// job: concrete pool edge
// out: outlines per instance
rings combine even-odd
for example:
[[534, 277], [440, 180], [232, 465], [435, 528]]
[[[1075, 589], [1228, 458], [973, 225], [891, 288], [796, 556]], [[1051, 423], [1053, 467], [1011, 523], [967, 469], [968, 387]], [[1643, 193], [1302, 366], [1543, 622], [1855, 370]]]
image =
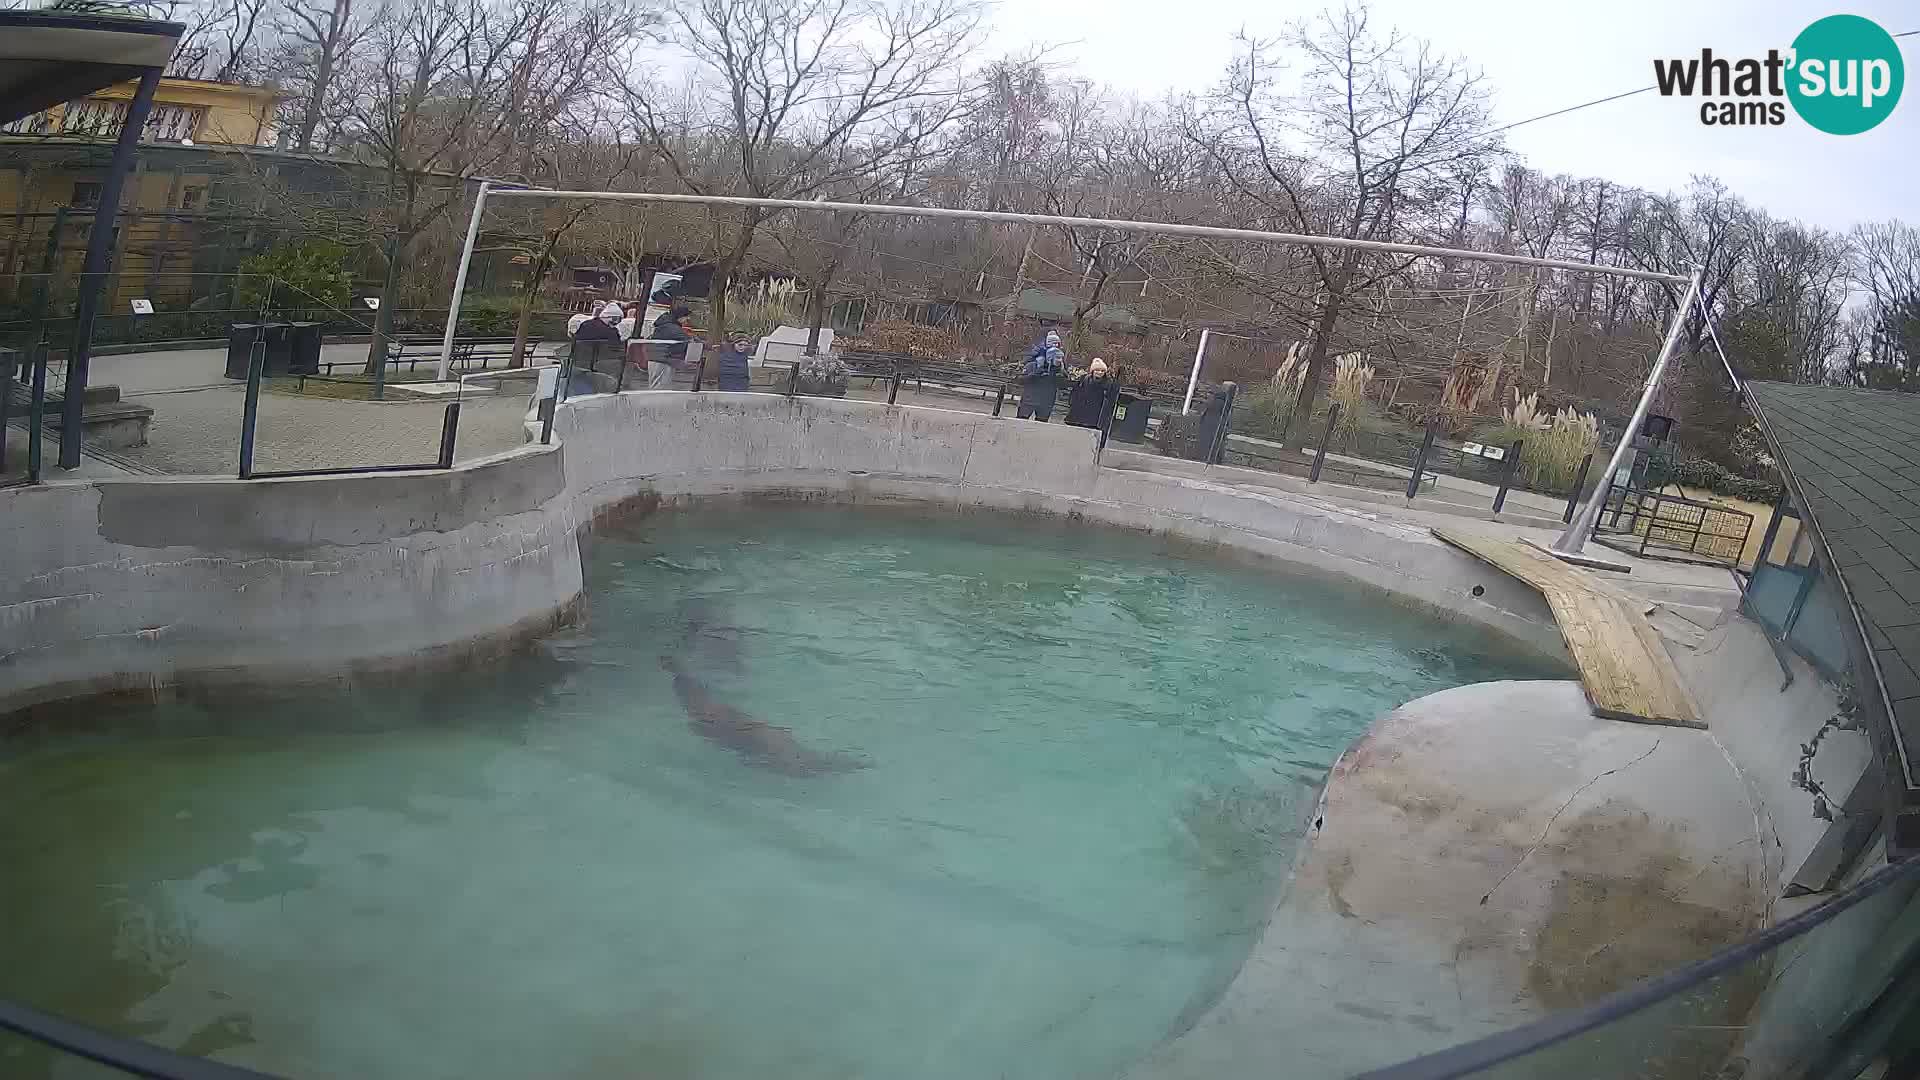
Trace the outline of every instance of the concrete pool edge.
[[175, 686], [269, 683], [443, 664], [542, 633], [566, 618], [581, 597], [580, 532], [595, 516], [635, 498], [689, 499], [774, 494], [922, 502], [966, 509], [1046, 513], [1214, 544], [1388, 593], [1429, 615], [1468, 621], [1539, 657], [1564, 657], [1548, 611], [1536, 595], [1411, 528], [1368, 513], [1298, 496], [1240, 491], [1191, 479], [1098, 469], [1090, 430], [881, 403], [745, 394], [645, 392], [582, 398], [560, 407], [553, 446], [532, 445], [439, 471], [267, 479], [139, 478], [61, 482], [0, 492], [0, 548], [12, 554], [0, 576], [0, 714], [99, 692], [127, 693]]

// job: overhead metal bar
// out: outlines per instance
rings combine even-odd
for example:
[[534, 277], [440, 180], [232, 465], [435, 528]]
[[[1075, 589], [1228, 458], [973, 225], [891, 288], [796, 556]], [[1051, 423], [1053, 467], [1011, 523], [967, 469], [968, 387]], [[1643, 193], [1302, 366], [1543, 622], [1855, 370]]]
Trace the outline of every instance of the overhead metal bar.
[[444, 382], [451, 368], [451, 343], [481, 217], [490, 199], [511, 198], [610, 201], [732, 206], [770, 210], [861, 214], [996, 222], [1234, 240], [1284, 243], [1449, 258], [1554, 269], [1688, 285], [1691, 276], [1581, 262], [1402, 243], [1188, 224], [920, 206], [667, 193], [565, 190], [497, 186], [483, 181], [476, 195], [447, 319], [438, 377]]

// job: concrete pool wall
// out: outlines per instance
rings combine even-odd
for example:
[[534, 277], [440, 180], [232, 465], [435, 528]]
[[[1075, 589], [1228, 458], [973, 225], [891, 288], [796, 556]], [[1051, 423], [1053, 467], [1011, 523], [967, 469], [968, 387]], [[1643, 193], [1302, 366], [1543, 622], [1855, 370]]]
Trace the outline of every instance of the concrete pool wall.
[[1215, 543], [1363, 582], [1441, 615], [1475, 622], [1543, 655], [1562, 656], [1557, 632], [1537, 595], [1402, 523], [1304, 497], [1246, 492], [1189, 479], [1096, 468], [1092, 431], [931, 409], [771, 395], [663, 392], [586, 397], [561, 407], [552, 446], [530, 446], [442, 471], [246, 480], [157, 478], [63, 481], [0, 492], [0, 713], [101, 692], [348, 676], [448, 660], [537, 634], [570, 617], [582, 590], [578, 533], [596, 515], [634, 500], [781, 494], [1056, 513]]

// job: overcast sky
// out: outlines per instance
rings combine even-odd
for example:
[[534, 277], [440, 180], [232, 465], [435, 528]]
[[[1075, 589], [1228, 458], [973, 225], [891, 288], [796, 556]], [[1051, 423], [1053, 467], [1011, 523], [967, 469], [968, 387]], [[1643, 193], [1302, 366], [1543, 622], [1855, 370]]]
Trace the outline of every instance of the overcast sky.
[[[1902, 38], [1908, 85], [1893, 116], [1868, 133], [1846, 137], [1824, 135], [1790, 114], [1785, 127], [1715, 128], [1699, 123], [1697, 99], [1663, 98], [1654, 92], [1527, 125], [1508, 133], [1508, 144], [1537, 168], [1612, 180], [1660, 191], [1680, 189], [1694, 173], [1710, 174], [1774, 213], [1842, 230], [1859, 221], [1898, 217], [1920, 223], [1920, 44], [1920, 37]], [[1371, 6], [1376, 27], [1393, 27], [1464, 57], [1483, 71], [1493, 90], [1498, 123], [1508, 123], [1653, 83], [1653, 58], [1697, 55], [1704, 45], [1730, 57], [1763, 56], [1768, 47], [1784, 48], [1812, 20], [1839, 12], [1865, 15], [1893, 33], [1920, 28], [1920, 3], [1915, 0], [1845, 0], [1843, 5], [1795, 0], [1613, 0], [1605, 5], [1546, 0], [1376, 0]], [[1030, 42], [1069, 43], [1057, 55], [1094, 81], [1147, 96], [1209, 88], [1225, 65], [1237, 28], [1266, 36], [1327, 6], [1324, 0], [1157, 0], [1002, 0], [995, 13], [995, 45], [1004, 53]]]

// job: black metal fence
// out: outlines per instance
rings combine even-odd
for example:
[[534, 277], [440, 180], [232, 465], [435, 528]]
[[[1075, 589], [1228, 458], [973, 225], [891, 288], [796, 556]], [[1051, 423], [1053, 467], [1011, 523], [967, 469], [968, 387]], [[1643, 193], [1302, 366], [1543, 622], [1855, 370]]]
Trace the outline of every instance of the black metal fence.
[[1741, 562], [1755, 521], [1752, 515], [1741, 510], [1674, 495], [1617, 486], [1611, 489], [1595, 529], [1596, 542], [1640, 556], [1736, 566]]

